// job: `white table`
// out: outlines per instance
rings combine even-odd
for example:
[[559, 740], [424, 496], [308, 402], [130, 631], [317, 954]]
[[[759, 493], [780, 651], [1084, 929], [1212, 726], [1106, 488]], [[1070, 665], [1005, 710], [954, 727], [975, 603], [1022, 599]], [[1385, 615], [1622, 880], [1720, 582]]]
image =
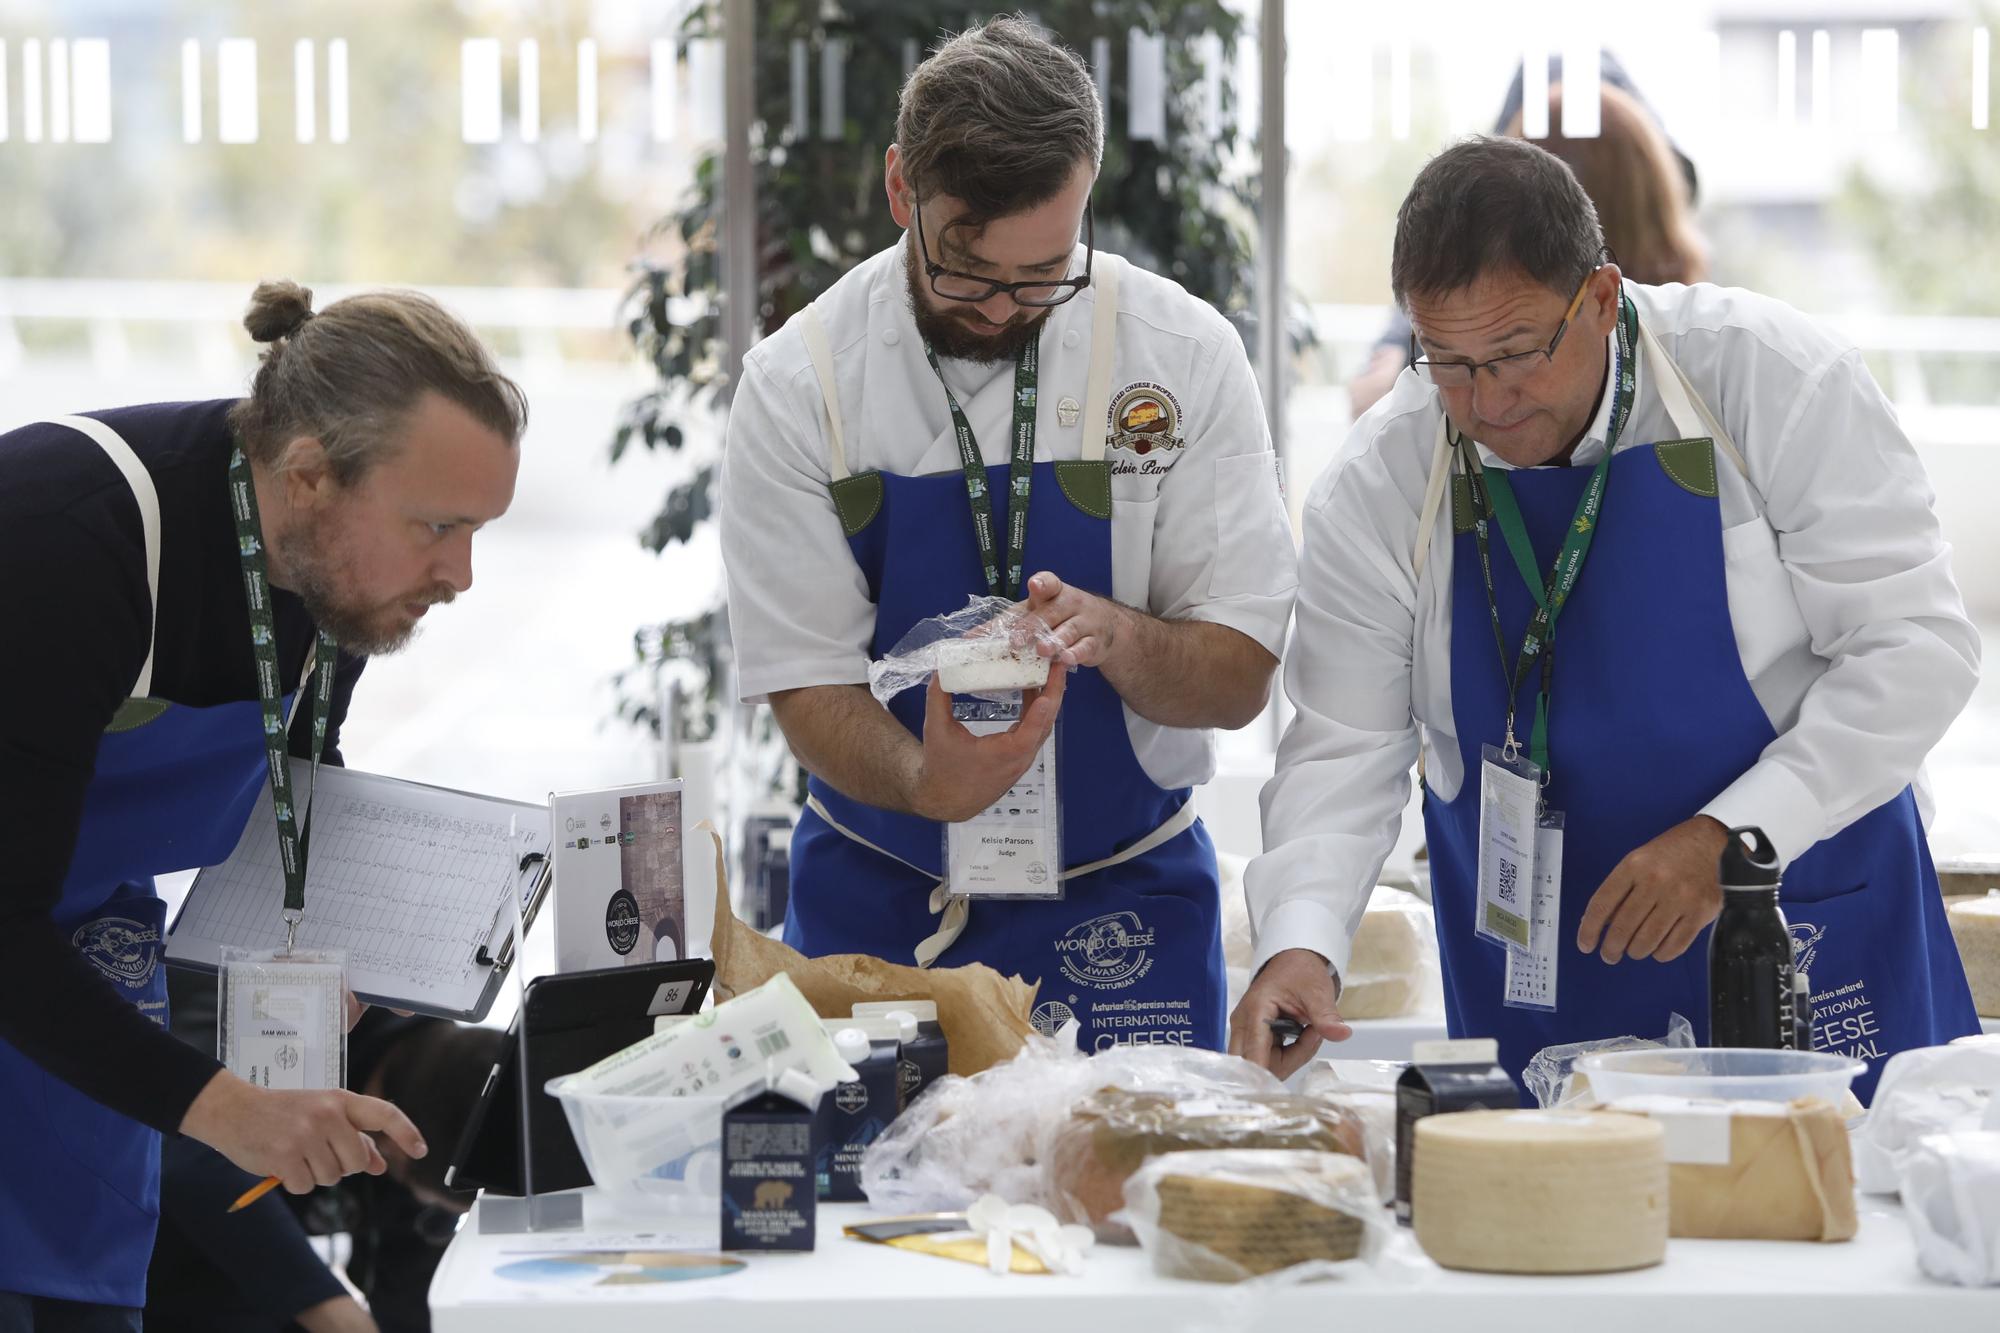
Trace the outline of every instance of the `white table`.
[[1064, 1333], [1068, 1330], [1159, 1333], [1214, 1329], [1462, 1329], [1488, 1333], [1692, 1333], [1770, 1333], [1777, 1328], [1812, 1333], [1993, 1333], [2000, 1328], [2000, 1290], [1965, 1290], [1929, 1281], [1919, 1270], [1907, 1229], [1894, 1202], [1864, 1198], [1860, 1236], [1848, 1244], [1673, 1241], [1663, 1266], [1631, 1273], [1590, 1277], [1531, 1278], [1452, 1273], [1428, 1263], [1404, 1231], [1391, 1248], [1396, 1261], [1377, 1270], [1356, 1263], [1339, 1279], [1297, 1287], [1256, 1290], [1158, 1278], [1138, 1249], [1100, 1248], [1082, 1278], [993, 1277], [980, 1268], [844, 1238], [841, 1226], [874, 1216], [862, 1206], [821, 1205], [816, 1253], [748, 1257], [742, 1272], [695, 1282], [597, 1287], [534, 1285], [495, 1276], [498, 1266], [538, 1250], [536, 1237], [481, 1235], [470, 1220], [449, 1247], [430, 1292], [437, 1333], [556, 1331], [564, 1333], [713, 1329], [733, 1333]]

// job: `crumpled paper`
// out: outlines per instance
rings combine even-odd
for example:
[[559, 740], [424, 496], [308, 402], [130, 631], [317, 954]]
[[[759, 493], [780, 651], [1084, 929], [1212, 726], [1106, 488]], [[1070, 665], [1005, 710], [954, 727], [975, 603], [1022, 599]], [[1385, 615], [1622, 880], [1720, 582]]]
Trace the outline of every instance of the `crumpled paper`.
[[788, 974], [822, 1018], [848, 1018], [856, 1002], [935, 1000], [948, 1044], [950, 1073], [967, 1077], [1014, 1058], [1034, 1029], [1031, 1019], [1038, 987], [979, 964], [953, 968], [918, 969], [855, 953], [810, 959], [779, 941], [767, 938], [738, 919], [731, 908], [721, 837], [706, 823], [715, 847], [717, 889], [712, 951], [716, 967], [715, 991], [718, 1002], [760, 985], [779, 973]]

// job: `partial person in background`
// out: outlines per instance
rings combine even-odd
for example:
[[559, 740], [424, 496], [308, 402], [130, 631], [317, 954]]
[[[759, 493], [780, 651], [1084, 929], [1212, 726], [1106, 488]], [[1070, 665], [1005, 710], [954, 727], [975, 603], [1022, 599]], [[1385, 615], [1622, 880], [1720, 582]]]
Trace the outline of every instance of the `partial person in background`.
[[[1607, 51], [1602, 58], [1600, 89], [1600, 133], [1593, 137], [1571, 137], [1561, 133], [1564, 90], [1559, 82], [1550, 87], [1548, 136], [1533, 141], [1566, 163], [1596, 207], [1607, 245], [1624, 273], [1633, 281], [1651, 285], [1700, 282], [1708, 276], [1708, 252], [1693, 215], [1697, 175], [1690, 160], [1671, 143], [1657, 116], [1639, 95], [1619, 63]], [[1387, 393], [1409, 361], [1410, 324], [1400, 308], [1395, 308], [1365, 367], [1349, 383], [1350, 416], [1356, 420]], [[1521, 78], [1518, 72], [1495, 131], [1508, 137], [1525, 138]], [[1552, 69], [1552, 78], [1560, 78], [1560, 63]]]

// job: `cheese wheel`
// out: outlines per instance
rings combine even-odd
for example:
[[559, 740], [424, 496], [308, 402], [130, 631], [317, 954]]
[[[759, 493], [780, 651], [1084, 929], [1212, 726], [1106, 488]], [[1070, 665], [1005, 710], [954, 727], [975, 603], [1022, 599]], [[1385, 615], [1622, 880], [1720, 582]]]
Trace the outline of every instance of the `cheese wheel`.
[[1650, 1266], [1662, 1261], [1669, 1234], [1669, 1194], [1664, 1132], [1659, 1124], [1637, 1116], [1533, 1111], [1472, 1111], [1428, 1116], [1415, 1125], [1413, 1199], [1415, 1236], [1427, 1255], [1444, 1267], [1496, 1273], [1547, 1274], [1607, 1272]]
[[1953, 904], [1948, 911], [1948, 921], [1962, 959], [1977, 1012], [1985, 1017], [2000, 1017], [2000, 893]]
[[1436, 983], [1434, 926], [1428, 906], [1413, 895], [1391, 888], [1377, 887], [1351, 943], [1350, 960], [1344, 974], [1339, 1006], [1344, 1019], [1374, 1019], [1400, 1017], [1416, 1011], [1427, 997], [1426, 988]]

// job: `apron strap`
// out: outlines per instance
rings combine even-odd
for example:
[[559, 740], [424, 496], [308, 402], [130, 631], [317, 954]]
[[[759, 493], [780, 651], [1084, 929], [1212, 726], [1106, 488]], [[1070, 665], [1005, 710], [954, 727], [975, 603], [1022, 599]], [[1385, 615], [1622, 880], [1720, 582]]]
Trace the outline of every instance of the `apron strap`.
[[802, 314], [802, 331], [807, 351], [820, 386], [823, 406], [828, 421], [831, 481], [843, 481], [851, 475], [845, 453], [842, 416], [836, 384], [832, 351], [824, 323], [817, 309], [817, 303], [808, 303]]
[[[928, 968], [961, 936], [969, 923], [970, 898], [950, 893], [948, 879], [940, 879], [851, 830], [835, 820], [817, 795], [808, 795], [806, 806], [837, 832], [857, 844], [936, 881], [930, 897], [929, 911], [942, 917], [937, 930], [914, 949], [918, 968]], [[1057, 878], [1063, 882], [1136, 860], [1192, 827], [1198, 815], [1191, 795], [1166, 821], [1132, 845], [1111, 856], [1062, 871]]]
[[1657, 390], [1677, 431], [1685, 438], [1697, 438], [1706, 435], [1713, 440], [1745, 478], [1749, 478], [1748, 469], [1740, 452], [1719, 421], [1708, 408], [1678, 365], [1667, 354], [1647, 325], [1642, 320], [1639, 325], [1642, 355], [1654, 363]]
[[148, 697], [151, 687], [157, 631], [161, 537], [161, 513], [156, 488], [150, 475], [129, 445], [118, 433], [100, 421], [82, 416], [59, 416], [46, 419], [49, 423], [69, 427], [90, 438], [120, 471], [131, 491], [140, 513], [146, 562], [146, 575], [152, 611], [146, 656], [130, 694], [130, 698], [141, 699]]
[[1107, 432], [1094, 424], [1107, 419], [1118, 307], [1119, 270], [1124, 261], [1118, 257], [1100, 253], [1097, 258], [1098, 270], [1093, 278], [1092, 287], [1096, 294], [1092, 330], [1092, 348], [1083, 409], [1083, 440], [1081, 458], [1088, 462], [1100, 461], [1105, 457]]
[[1419, 520], [1416, 542], [1413, 552], [1413, 574], [1420, 583], [1427, 561], [1431, 535], [1445, 495], [1449, 489], [1451, 470], [1451, 449], [1447, 420], [1441, 413], [1439, 421], [1433, 459]]

